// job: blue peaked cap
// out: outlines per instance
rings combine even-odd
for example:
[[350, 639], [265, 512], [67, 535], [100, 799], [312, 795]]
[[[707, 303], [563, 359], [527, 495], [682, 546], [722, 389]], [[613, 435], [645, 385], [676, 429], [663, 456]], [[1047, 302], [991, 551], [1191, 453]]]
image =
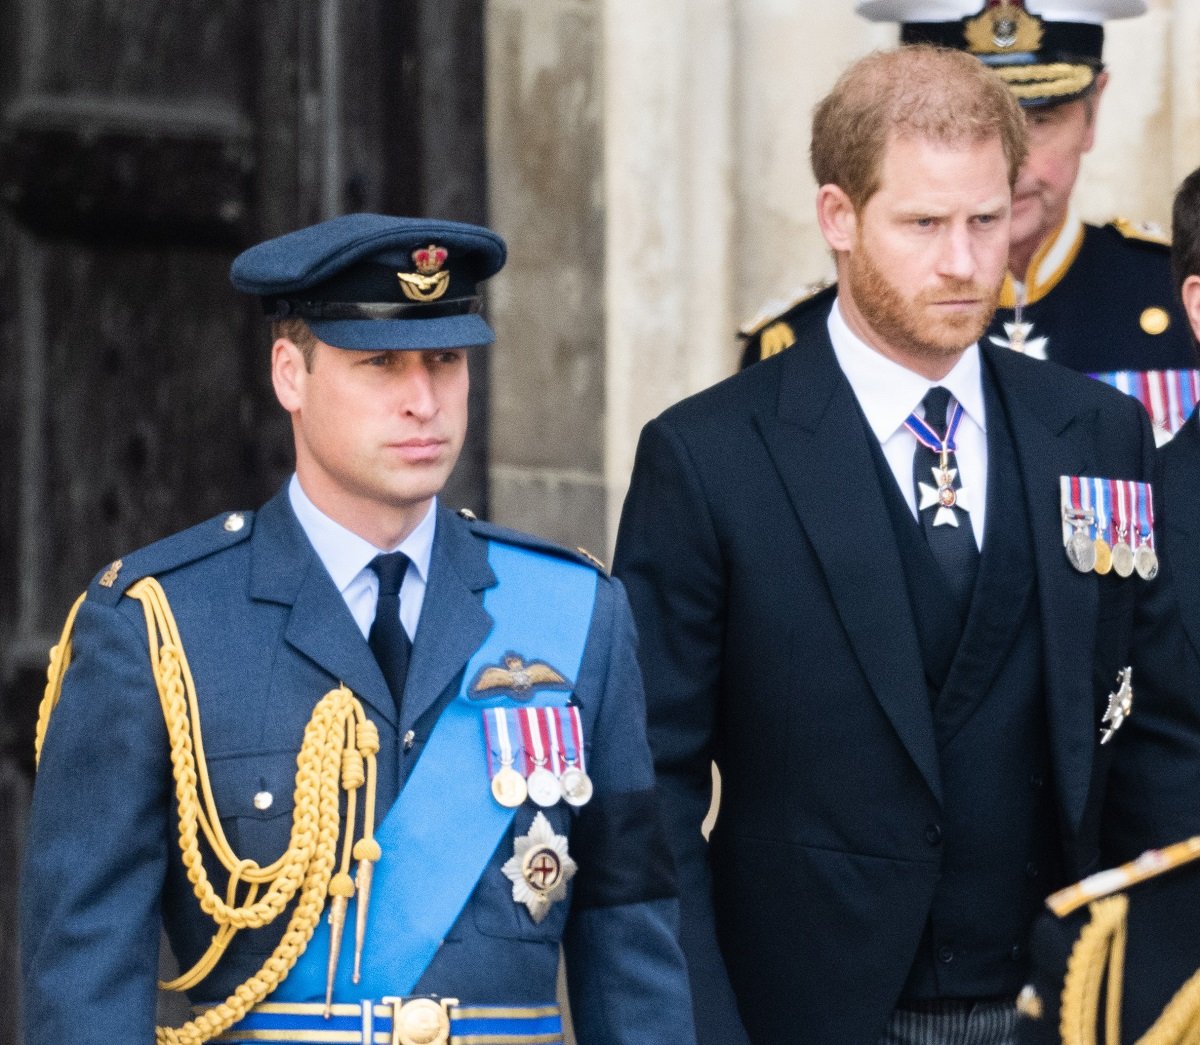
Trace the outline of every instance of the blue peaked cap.
[[507, 256], [504, 239], [484, 227], [451, 221], [359, 213], [345, 215], [268, 240], [244, 251], [234, 261], [229, 274], [235, 288], [261, 297], [264, 310], [272, 319], [303, 318], [319, 340], [335, 347], [362, 350], [413, 350], [451, 348], [491, 344], [496, 336], [480, 314], [479, 284], [500, 270]]

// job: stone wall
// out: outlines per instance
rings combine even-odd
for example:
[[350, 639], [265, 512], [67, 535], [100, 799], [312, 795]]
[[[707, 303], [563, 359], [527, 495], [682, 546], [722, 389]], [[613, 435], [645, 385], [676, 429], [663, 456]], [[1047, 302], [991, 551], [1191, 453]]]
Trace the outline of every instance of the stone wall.
[[[737, 357], [733, 331], [767, 302], [829, 272], [831, 265], [815, 223], [807, 152], [810, 109], [850, 59], [896, 40], [895, 28], [861, 21], [848, 0], [817, 4], [769, 0], [490, 0], [488, 11], [488, 108], [491, 222], [509, 239], [512, 260], [493, 286], [490, 308], [500, 336], [493, 359], [491, 488], [493, 518], [606, 554], [610, 548], [640, 426], [668, 404], [733, 372]], [[1106, 52], [1113, 78], [1101, 110], [1097, 146], [1086, 159], [1076, 200], [1083, 217], [1101, 221], [1116, 214], [1166, 223], [1174, 184], [1200, 161], [1200, 83], [1193, 58], [1200, 49], [1200, 5], [1191, 0], [1151, 0], [1149, 15], [1108, 25]]]

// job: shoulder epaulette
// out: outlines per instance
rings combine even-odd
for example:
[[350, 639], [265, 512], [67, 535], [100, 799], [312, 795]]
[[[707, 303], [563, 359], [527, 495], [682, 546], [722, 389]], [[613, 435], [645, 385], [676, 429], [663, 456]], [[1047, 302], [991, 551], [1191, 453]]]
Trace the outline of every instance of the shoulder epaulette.
[[225, 513], [151, 544], [109, 564], [94, 578], [88, 590], [88, 599], [115, 604], [129, 587], [144, 577], [160, 575], [201, 559], [245, 540], [253, 529], [254, 513], [237, 511]]
[[753, 317], [739, 328], [738, 335], [745, 340], [765, 332], [798, 307], [834, 285], [832, 280], [820, 280], [805, 285], [789, 298], [782, 301], [775, 299], [766, 303]]
[[468, 509], [460, 509], [458, 514], [470, 524], [472, 532], [489, 540], [494, 540], [576, 562], [590, 567], [607, 576], [607, 571], [604, 565], [599, 559], [583, 548], [572, 549], [526, 532], [514, 530], [492, 523], [480, 520]]
[[1200, 835], [1161, 849], [1149, 849], [1134, 860], [1119, 867], [1099, 872], [1052, 894], [1046, 900], [1046, 905], [1057, 917], [1062, 918], [1098, 899], [1120, 892], [1142, 882], [1155, 878], [1200, 859]]
[[1110, 223], [1124, 238], [1152, 243], [1169, 248], [1171, 244], [1170, 235], [1160, 226], [1151, 222], [1137, 222], [1121, 217], [1116, 217]]

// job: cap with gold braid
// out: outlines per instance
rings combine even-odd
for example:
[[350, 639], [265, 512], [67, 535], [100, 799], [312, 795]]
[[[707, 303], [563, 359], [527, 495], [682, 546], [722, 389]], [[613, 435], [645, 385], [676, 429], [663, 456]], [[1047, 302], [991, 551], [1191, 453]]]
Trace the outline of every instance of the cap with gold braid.
[[968, 51], [993, 68], [1007, 82], [1020, 103], [1025, 107], [1052, 105], [1082, 97], [1091, 90], [1103, 66], [1104, 21], [1141, 15], [1147, 10], [1145, 0], [985, 0], [859, 0], [857, 12], [871, 21], [895, 21], [901, 24], [901, 43], [924, 43]]

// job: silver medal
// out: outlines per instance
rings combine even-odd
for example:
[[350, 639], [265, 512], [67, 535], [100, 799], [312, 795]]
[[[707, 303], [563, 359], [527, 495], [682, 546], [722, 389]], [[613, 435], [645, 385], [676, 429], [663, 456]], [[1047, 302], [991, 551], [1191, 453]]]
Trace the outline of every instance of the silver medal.
[[1145, 580], [1151, 580], [1158, 574], [1158, 559], [1154, 550], [1149, 544], [1141, 544], [1134, 553], [1134, 566], [1139, 576]]
[[565, 769], [560, 779], [560, 784], [563, 798], [569, 804], [577, 807], [585, 805], [593, 796], [593, 785], [589, 776], [581, 769], [576, 766], [572, 765]]
[[544, 807], [550, 807], [556, 804], [562, 796], [558, 780], [550, 770], [544, 767], [537, 767], [530, 773], [527, 782], [529, 797], [538, 805]]
[[1127, 578], [1133, 574], [1135, 566], [1133, 550], [1124, 539], [1119, 539], [1112, 547], [1112, 568], [1121, 578]]
[[1091, 573], [1096, 564], [1096, 551], [1094, 543], [1085, 530], [1077, 527], [1068, 540], [1066, 548], [1068, 558], [1072, 566], [1081, 573]]

